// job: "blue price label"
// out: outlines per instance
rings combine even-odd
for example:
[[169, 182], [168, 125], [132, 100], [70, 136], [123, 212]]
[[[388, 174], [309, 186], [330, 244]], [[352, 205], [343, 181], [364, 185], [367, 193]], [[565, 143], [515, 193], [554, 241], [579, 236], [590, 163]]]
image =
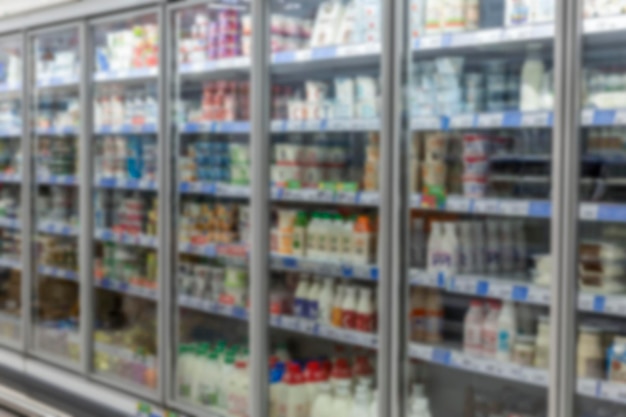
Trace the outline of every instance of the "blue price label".
[[593, 311], [598, 312], [604, 312], [605, 310], [606, 298], [603, 296], [595, 296], [593, 302]]
[[517, 285], [513, 287], [512, 292], [512, 299], [515, 301], [526, 301], [528, 297], [528, 287], [524, 286], [517, 286]]
[[285, 257], [287, 258], [283, 258], [283, 266], [287, 268], [294, 268], [294, 269], [298, 267], [298, 263], [297, 259], [293, 258]]
[[432, 360], [433, 362], [445, 365], [449, 365], [450, 364], [451, 352], [447, 350], [444, 349], [434, 348], [432, 354]]
[[373, 280], [378, 280], [379, 278], [379, 271], [377, 267], [372, 267], [370, 271], [370, 278]]
[[353, 270], [353, 268], [349, 266], [342, 266], [341, 268], [341, 272], [344, 277], [348, 278], [352, 278], [354, 273]]
[[485, 281], [480, 281], [476, 283], [476, 285], [475, 294], [481, 296], [487, 296], [489, 292], [489, 282]]

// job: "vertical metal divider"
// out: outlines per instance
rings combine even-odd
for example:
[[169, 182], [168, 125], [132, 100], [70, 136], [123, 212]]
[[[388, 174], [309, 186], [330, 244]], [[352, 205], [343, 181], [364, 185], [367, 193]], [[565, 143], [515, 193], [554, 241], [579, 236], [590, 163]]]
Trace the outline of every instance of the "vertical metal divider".
[[31, 104], [30, 98], [33, 92], [33, 84], [30, 79], [31, 73], [31, 37], [29, 32], [25, 30], [22, 34], [22, 84], [21, 88], [22, 106], [21, 110], [22, 122], [22, 137], [21, 141], [22, 163], [20, 198], [21, 254], [22, 267], [21, 272], [20, 300], [21, 304], [21, 347], [23, 352], [27, 352], [31, 347], [32, 301], [32, 291], [33, 285], [31, 227], [33, 217], [32, 206], [32, 141]]
[[251, 222], [251, 238], [249, 250], [250, 303], [249, 338], [251, 356], [249, 416], [254, 417], [265, 417], [269, 411], [268, 363], [269, 343], [269, 236], [270, 199], [269, 174], [269, 158], [271, 146], [269, 111], [271, 80], [269, 54], [269, 38], [270, 0], [254, 0], [252, 4], [252, 28], [253, 32], [251, 66], [251, 128], [250, 141], [252, 159], [251, 164], [251, 189], [250, 200]]
[[79, 235], [78, 240], [79, 270], [80, 318], [79, 328], [80, 336], [80, 353], [81, 371], [87, 375], [92, 372], [94, 303], [93, 268], [93, 218], [92, 214], [93, 190], [92, 113], [92, 101], [93, 93], [92, 88], [93, 60], [91, 55], [93, 39], [90, 35], [90, 26], [88, 21], [83, 20], [79, 26], [80, 70], [79, 98], [80, 104], [80, 133], [77, 139], [79, 151], [78, 189], [79, 195]]
[[577, 383], [575, 364], [576, 352], [577, 292], [576, 286], [572, 284], [572, 278], [577, 276], [579, 201], [580, 155], [579, 143], [580, 110], [581, 24], [579, 2], [568, 0], [558, 0], [557, 5], [554, 45], [555, 103], [552, 148], [552, 206], [551, 229], [551, 254], [553, 261], [553, 272], [554, 280], [551, 293], [551, 351], [560, 353], [551, 355], [549, 382], [549, 417], [570, 417], [574, 415], [574, 404]]
[[399, 141], [398, 134], [400, 110], [396, 84], [400, 81], [397, 72], [400, 68], [399, 56], [396, 52], [396, 32], [395, 11], [401, 1], [383, 1], [381, 30], [382, 48], [380, 68], [381, 72], [382, 111], [381, 120], [380, 158], [381, 162], [379, 178], [380, 182], [379, 231], [377, 264], [379, 269], [378, 298], [378, 360], [377, 364], [378, 388], [378, 417], [385, 417], [391, 415], [392, 399], [393, 355], [394, 339], [392, 310], [394, 305], [394, 271], [399, 270], [399, 263], [402, 258], [399, 251], [402, 246], [396, 247], [396, 241], [400, 238], [398, 228], [403, 220], [399, 218], [397, 210], [401, 207], [394, 203], [399, 194], [398, 173], [401, 177], [398, 149]]
[[176, 294], [172, 291], [173, 273], [171, 266], [171, 258], [175, 254], [171, 238], [172, 222], [172, 179], [173, 173], [170, 158], [170, 114], [168, 104], [170, 99], [168, 86], [170, 67], [168, 59], [169, 39], [169, 31], [165, 3], [158, 8], [159, 40], [159, 61], [158, 92], [160, 121], [158, 139], [158, 171], [159, 175], [158, 190], [159, 194], [158, 199], [158, 243], [159, 266], [158, 281], [158, 302], [157, 306], [158, 320], [158, 337], [157, 346], [159, 369], [157, 383], [159, 398], [164, 402], [168, 397], [170, 386], [171, 366], [171, 320], [172, 298]]
[[408, 179], [410, 151], [411, 130], [407, 89], [409, 82], [411, 60], [409, 10], [409, 0], [394, 1], [393, 19], [390, 36], [394, 39], [392, 57], [394, 65], [391, 83], [392, 87], [392, 142], [392, 181], [391, 188], [393, 196], [392, 213], [392, 238], [391, 247], [392, 265], [390, 297], [391, 311], [391, 349], [389, 365], [391, 374], [389, 399], [390, 403], [389, 416], [402, 417], [406, 414], [410, 372], [408, 352], [409, 334], [409, 299], [410, 289], [408, 277], [409, 266], [410, 216], [410, 187]]

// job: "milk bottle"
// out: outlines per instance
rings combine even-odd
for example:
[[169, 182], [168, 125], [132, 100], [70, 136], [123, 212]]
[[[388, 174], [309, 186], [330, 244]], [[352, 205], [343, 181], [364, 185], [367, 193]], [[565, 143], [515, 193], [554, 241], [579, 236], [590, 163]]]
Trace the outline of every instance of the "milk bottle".
[[472, 247], [474, 251], [474, 268], [476, 273], [484, 273], [486, 266], [486, 251], [484, 233], [484, 229], [482, 221], [476, 221], [472, 223], [472, 239], [474, 243]]
[[[545, 69], [541, 53], [541, 45], [530, 45], [528, 49], [527, 57], [523, 66], [521, 74], [520, 97], [520, 110], [526, 112], [537, 111], [542, 109], [542, 88]], [[550, 0], [542, 0], [547, 2]]]
[[308, 302], [309, 288], [310, 290], [308, 279], [304, 276], [302, 276], [299, 281], [295, 294], [294, 305], [294, 314], [296, 317], [305, 318], [308, 316]]
[[307, 226], [306, 231], [306, 255], [308, 258], [315, 259], [319, 259], [318, 243], [319, 221], [319, 217], [317, 213], [313, 213], [312, 217]]
[[229, 384], [229, 398], [227, 411], [231, 417], [248, 417], [249, 380], [247, 370], [247, 364], [245, 360], [238, 360], [235, 365], [235, 369]]
[[486, 268], [487, 273], [494, 274], [498, 274], [501, 270], [501, 255], [502, 257], [501, 249], [502, 249], [501, 245], [499, 223], [494, 220], [487, 220], [487, 245]]
[[359, 295], [356, 310], [356, 319], [355, 328], [360, 331], [367, 332], [374, 332], [374, 308], [373, 306], [371, 289], [366, 287], [359, 288]]
[[290, 362], [287, 366], [287, 371], [283, 379], [285, 386], [284, 393], [279, 410], [279, 417], [307, 417], [308, 404], [307, 403], [307, 394], [306, 389], [303, 383], [303, 377], [299, 365], [295, 362]]
[[342, 327], [343, 319], [342, 307], [344, 299], [346, 292], [346, 284], [341, 284], [337, 287], [333, 301], [332, 314], [332, 325], [336, 327]]
[[426, 306], [426, 341], [429, 343], [437, 343], [441, 341], [442, 337], [441, 333], [443, 326], [443, 309], [441, 295], [438, 289], [428, 289], [427, 294], [425, 308]]
[[341, 306], [342, 312], [342, 323], [341, 327], [347, 329], [356, 329], [357, 303], [357, 299], [356, 295], [357, 289], [353, 286], [348, 286], [346, 290], [346, 294]]
[[498, 322], [500, 311], [500, 305], [496, 302], [491, 302], [488, 314], [484, 321], [481, 334], [482, 342], [482, 352], [485, 357], [491, 358], [495, 358], [497, 351], [497, 344]]
[[284, 389], [284, 385], [282, 381], [284, 374], [285, 366], [283, 362], [279, 362], [274, 365], [271, 371], [270, 376], [270, 417], [278, 417], [279, 413], [280, 403], [284, 395], [283, 391]]
[[310, 417], [327, 417], [331, 415], [331, 408], [333, 400], [331, 393], [331, 387], [330, 382], [326, 381], [320, 384], [319, 391], [312, 405]]
[[353, 400], [350, 393], [350, 380], [341, 380], [337, 382], [336, 394], [331, 404], [329, 416], [349, 416], [353, 406]]
[[332, 324], [332, 319], [333, 297], [334, 293], [333, 288], [333, 281], [329, 278], [325, 278], [323, 281], [322, 289], [321, 289], [318, 303], [319, 315], [319, 322], [323, 324], [328, 325]]
[[475, 243], [472, 238], [471, 222], [465, 221], [459, 223], [459, 257], [458, 255], [459, 262], [458, 273], [465, 274], [474, 272], [475, 268], [474, 265], [474, 253], [473, 246]]
[[464, 319], [464, 335], [463, 346], [465, 352], [476, 355], [481, 355], [482, 351], [482, 328], [484, 319], [483, 310], [483, 306], [481, 302], [477, 300], [472, 300], [470, 307]]
[[443, 234], [443, 227], [442, 223], [436, 222], [432, 222], [431, 225], [432, 226], [430, 236], [429, 236], [427, 252], [428, 252], [427, 267], [429, 272], [439, 272], [439, 264], [438, 259], [439, 251], [441, 246]]
[[352, 407], [350, 417], [364, 417], [368, 416], [370, 409], [371, 398], [371, 394], [367, 385], [359, 385], [356, 390], [355, 395], [354, 403]]
[[448, 277], [457, 274], [459, 253], [459, 244], [456, 229], [456, 224], [453, 222], [444, 223], [444, 228], [445, 230], [440, 249], [442, 264], [442, 269]]
[[305, 257], [307, 248], [307, 235], [308, 221], [307, 216], [305, 212], [299, 211], [296, 216], [294, 227], [292, 244], [293, 248], [293, 254], [298, 257]]
[[319, 320], [319, 300], [321, 291], [321, 287], [319, 279], [313, 278], [312, 282], [309, 288], [307, 297], [307, 313], [306, 318], [313, 320]]
[[503, 361], [510, 361], [512, 351], [517, 333], [517, 322], [515, 308], [514, 304], [510, 301], [505, 301], [499, 315], [497, 326], [497, 346], [496, 359]]

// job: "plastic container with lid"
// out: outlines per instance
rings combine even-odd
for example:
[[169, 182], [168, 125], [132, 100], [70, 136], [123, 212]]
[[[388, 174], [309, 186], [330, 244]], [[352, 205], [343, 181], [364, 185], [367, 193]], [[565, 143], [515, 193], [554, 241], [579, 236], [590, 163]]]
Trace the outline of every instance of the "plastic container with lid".
[[535, 336], [520, 334], [516, 336], [515, 343], [513, 350], [512, 361], [517, 364], [523, 366], [532, 367], [534, 363], [535, 351]]
[[579, 329], [577, 352], [577, 374], [578, 378], [583, 378], [604, 379], [604, 351], [602, 343], [602, 329], [593, 326], [581, 325]]
[[465, 352], [478, 356], [482, 354], [482, 340], [481, 336], [483, 323], [484, 319], [483, 306], [482, 302], [478, 300], [472, 300], [470, 307], [464, 318], [464, 332], [463, 347]]
[[608, 365], [608, 380], [613, 382], [626, 383], [626, 336], [615, 336], [612, 344], [609, 350]]

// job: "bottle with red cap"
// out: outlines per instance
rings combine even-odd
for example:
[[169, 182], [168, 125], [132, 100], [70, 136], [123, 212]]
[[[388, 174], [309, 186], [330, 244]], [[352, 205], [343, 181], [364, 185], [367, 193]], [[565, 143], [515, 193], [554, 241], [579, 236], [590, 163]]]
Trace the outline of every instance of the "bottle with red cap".
[[235, 363], [234, 373], [230, 379], [228, 388], [228, 395], [227, 410], [230, 417], [248, 417], [249, 380], [247, 370], [247, 364], [245, 359], [238, 359]]
[[309, 403], [310, 405], [314, 401], [319, 391], [320, 387], [323, 383], [327, 382], [328, 378], [327, 372], [323, 366], [320, 361], [309, 361], [307, 364], [304, 375], [304, 377], [308, 393]]
[[353, 366], [353, 379], [355, 384], [363, 384], [371, 387], [373, 383], [373, 377], [374, 373], [369, 358], [364, 354], [356, 356]]
[[348, 360], [347, 358], [339, 356], [335, 360], [333, 364], [331, 375], [331, 384], [335, 390], [340, 382], [348, 381], [348, 386], [352, 385], [351, 384], [352, 373], [351, 371]]
[[308, 398], [306, 386], [304, 384], [304, 380], [300, 365], [296, 362], [290, 362], [287, 366], [286, 372], [283, 378], [284, 387], [283, 392], [284, 394], [279, 406], [279, 417], [307, 417], [308, 413]]

